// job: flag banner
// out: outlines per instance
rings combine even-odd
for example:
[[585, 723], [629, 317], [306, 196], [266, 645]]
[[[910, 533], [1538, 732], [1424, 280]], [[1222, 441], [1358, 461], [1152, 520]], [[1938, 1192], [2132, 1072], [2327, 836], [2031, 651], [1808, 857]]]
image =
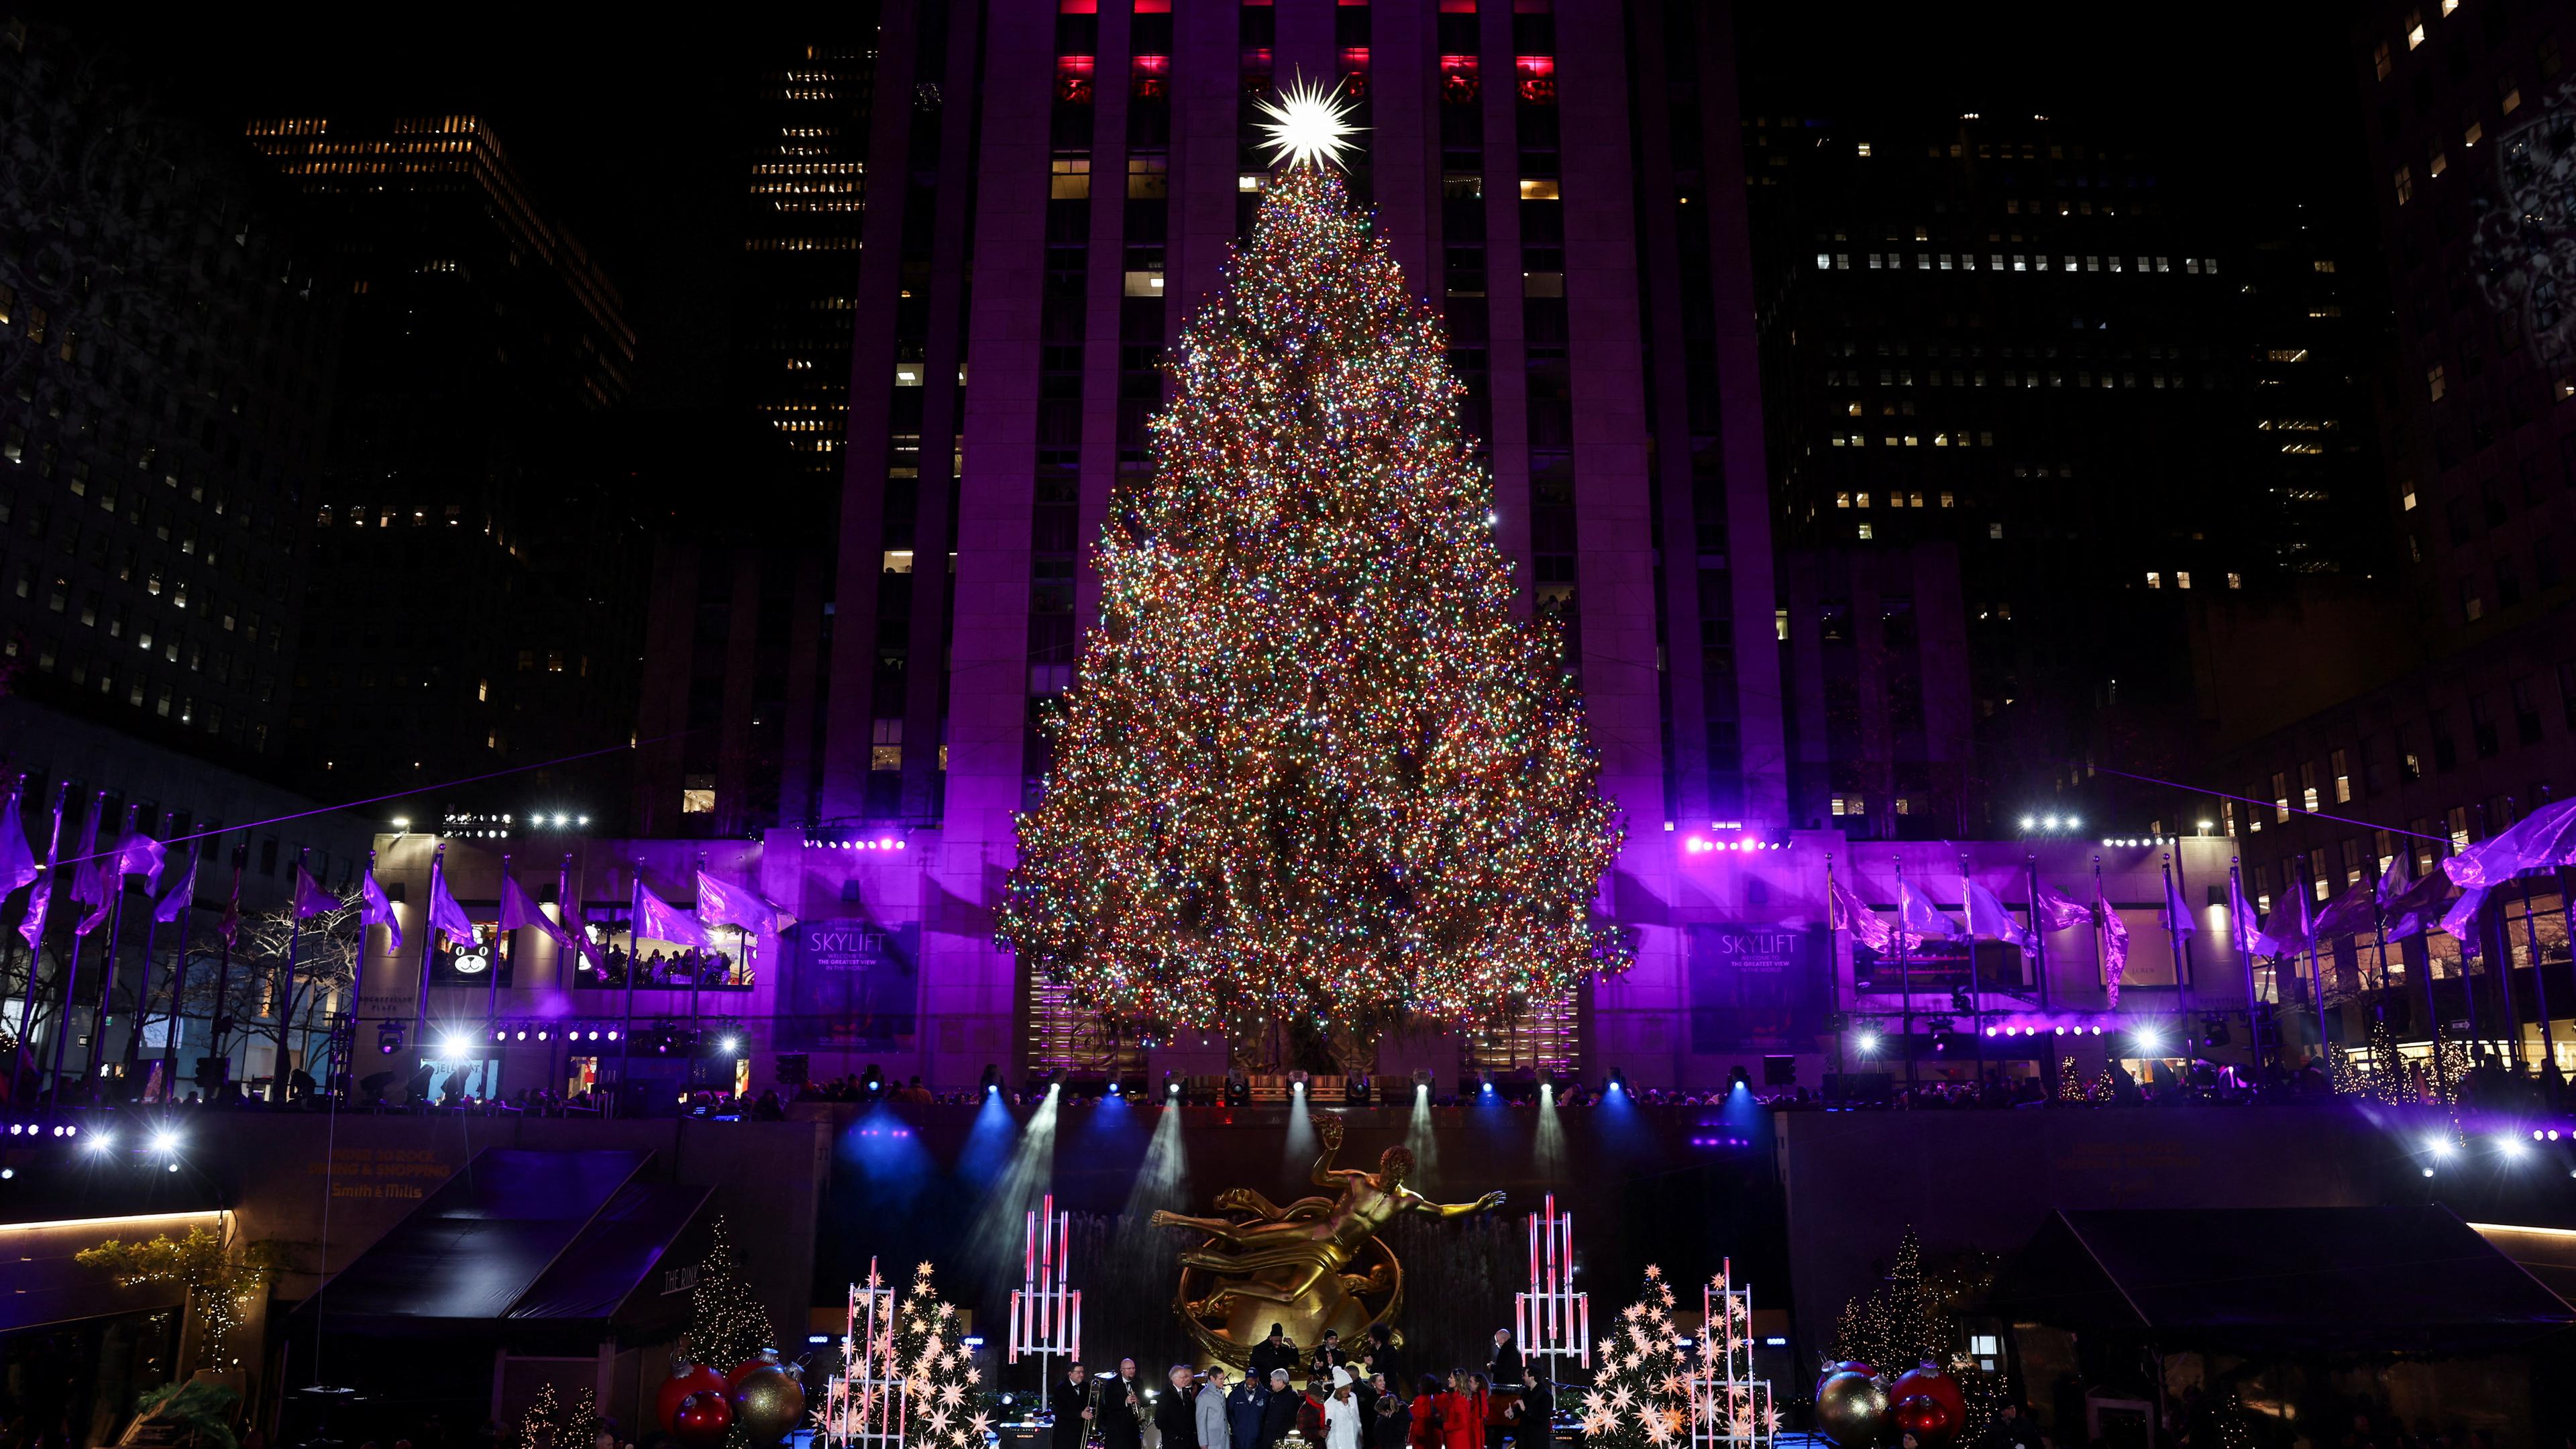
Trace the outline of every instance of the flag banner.
[[302, 865], [298, 863], [293, 872], [293, 906], [295, 916], [300, 919], [310, 919], [342, 908], [344, 903], [325, 890]]
[[388, 951], [400, 951], [404, 939], [398, 913], [379, 881], [371, 864], [366, 871], [361, 885], [362, 926], [384, 926], [388, 932]]
[[2450, 881], [2464, 888], [2491, 887], [2526, 871], [2576, 864], [2576, 797], [2546, 805], [2509, 828], [2443, 860], [2443, 868]]
[[231, 889], [225, 908], [218, 924], [218, 933], [228, 948], [237, 945], [242, 916], [240, 906], [240, 885], [241, 867], [237, 856]]
[[2039, 927], [2049, 931], [2063, 931], [2094, 924], [2093, 909], [2043, 883], [2036, 883], [2034, 888], [2033, 915]]
[[598, 942], [593, 940], [587, 922], [582, 919], [578, 908], [579, 896], [572, 877], [572, 855], [566, 853], [559, 871], [558, 888], [558, 910], [562, 918], [562, 924], [579, 956], [595, 970], [604, 974], [606, 969], [605, 954]]
[[4, 809], [0, 809], [0, 900], [38, 878], [42, 871], [31, 849], [24, 829], [20, 805], [20, 792], [12, 791]]
[[705, 929], [690, 913], [679, 910], [663, 901], [639, 881], [636, 892], [640, 914], [632, 933], [636, 940], [650, 939], [686, 946], [709, 948], [712, 942]]
[[106, 887], [102, 858], [97, 850], [98, 818], [103, 801], [94, 798], [76, 853], [76, 863], [72, 885], [72, 901], [94, 907], [90, 913], [78, 921], [75, 927], [75, 936], [85, 936], [107, 921], [115, 893]]
[[1836, 879], [1832, 884], [1828, 903], [1830, 928], [1849, 932], [1856, 941], [1882, 953], [1890, 949], [1893, 934], [1888, 925], [1854, 895], [1843, 881]]
[[2353, 934], [2374, 928], [2378, 921], [2379, 897], [2376, 883], [2365, 877], [2335, 899], [2318, 916], [2314, 924], [2314, 935], [2320, 941]]
[[2273, 910], [2254, 946], [2258, 953], [2281, 957], [2295, 956], [2305, 951], [2313, 940], [2313, 930], [2305, 890], [2301, 882], [2293, 879], [2276, 899]]
[[535, 929], [561, 948], [572, 949], [572, 940], [568, 933], [544, 913], [542, 908], [515, 879], [505, 872], [502, 881], [499, 926], [500, 930]]
[[2169, 868], [2165, 880], [2165, 902], [2158, 921], [2168, 932], [2178, 937], [2188, 937], [2196, 933], [2197, 927], [2187, 903], [2184, 899], [2178, 876]]
[[1963, 879], [1967, 928], [1971, 934], [2012, 944], [2025, 951], [2036, 951], [2036, 938], [2018, 919], [1993, 891], [1971, 879]]
[[2420, 935], [2441, 922], [2444, 908], [2450, 896], [2450, 882], [2446, 874], [2436, 870], [2403, 885], [2386, 899], [2384, 906], [2386, 939], [2399, 940]]
[[1930, 940], [1946, 940], [1955, 938], [1962, 934], [1956, 922], [1941, 912], [1911, 881], [1900, 878], [1898, 882], [1898, 919], [1909, 935], [1909, 944]]
[[155, 904], [153, 920], [160, 923], [169, 923], [182, 920], [193, 904], [197, 867], [196, 853], [190, 849], [186, 854], [187, 868], [180, 879]]
[[118, 875], [144, 875], [147, 881], [147, 891], [157, 895], [165, 862], [166, 846], [139, 831], [128, 832], [119, 842], [115, 854], [115, 868]]
[[776, 934], [792, 923], [785, 912], [765, 900], [750, 888], [731, 885], [699, 869], [695, 876], [698, 893], [696, 916], [706, 926], [729, 925], [760, 934]]
[[2441, 929], [2459, 940], [2465, 954], [2477, 954], [2479, 946], [2475, 927], [2476, 919], [2491, 889], [2480, 885], [2463, 890], [2440, 920]]
[[2231, 867], [2229, 886], [2230, 920], [2233, 943], [2239, 956], [2251, 956], [2259, 953], [2262, 932], [2259, 914], [2244, 893], [2241, 872]]
[[428, 925], [433, 932], [444, 936], [450, 943], [471, 942], [475, 939], [473, 925], [449, 889], [443, 871], [436, 871], [433, 875], [428, 912]]
[[2107, 1005], [2115, 1011], [2130, 948], [2130, 933], [2125, 923], [2103, 895], [2097, 878], [2097, 892], [2092, 914], [2103, 933], [2103, 965]]
[[18, 931], [33, 950], [38, 946], [47, 915], [54, 884], [64, 794], [58, 791], [54, 810], [46, 860], [36, 871]]

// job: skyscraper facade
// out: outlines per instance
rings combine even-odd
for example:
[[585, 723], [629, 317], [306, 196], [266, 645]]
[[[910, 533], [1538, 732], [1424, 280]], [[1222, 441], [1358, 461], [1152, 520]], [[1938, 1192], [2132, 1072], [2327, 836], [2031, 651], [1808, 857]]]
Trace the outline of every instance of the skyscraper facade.
[[635, 347], [614, 288], [582, 247], [538, 201], [483, 117], [458, 113], [375, 122], [321, 117], [263, 118], [247, 125], [249, 140], [301, 197], [312, 226], [332, 236], [349, 320], [327, 484], [313, 506], [312, 624], [296, 665], [305, 690], [289, 729], [314, 787], [354, 795], [391, 792], [624, 743], [633, 732], [646, 558], [642, 531], [592, 430], [629, 392]]

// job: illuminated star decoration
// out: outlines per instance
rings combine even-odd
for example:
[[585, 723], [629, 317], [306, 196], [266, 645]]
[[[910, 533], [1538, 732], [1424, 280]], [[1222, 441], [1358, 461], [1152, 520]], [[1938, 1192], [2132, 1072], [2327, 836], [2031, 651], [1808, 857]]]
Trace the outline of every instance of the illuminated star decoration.
[[1341, 164], [1359, 128], [1348, 121], [1356, 103], [1342, 98], [1339, 83], [1328, 93], [1301, 79], [1274, 99], [1266, 98], [1256, 102], [1260, 112], [1271, 119], [1259, 125], [1272, 163], [1293, 166]]

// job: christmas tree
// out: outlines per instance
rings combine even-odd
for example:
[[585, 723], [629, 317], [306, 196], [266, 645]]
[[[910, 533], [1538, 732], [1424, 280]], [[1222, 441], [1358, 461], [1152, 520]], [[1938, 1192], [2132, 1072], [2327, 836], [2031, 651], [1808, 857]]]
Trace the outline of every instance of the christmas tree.
[[1570, 992], [1587, 973], [1623, 965], [1619, 940], [1589, 910], [1621, 841], [1554, 627], [1516, 621], [1509, 563], [1493, 541], [1492, 487], [1459, 423], [1443, 334], [1328, 162], [1337, 145], [1329, 102], [1306, 93], [1273, 110], [1287, 163], [1270, 178], [1253, 233], [1233, 257], [1224, 294], [1190, 323], [1173, 359], [1174, 397], [1154, 422], [1155, 475], [1117, 484], [1098, 551], [1103, 620], [1084, 640], [1078, 677], [1048, 723], [1054, 758], [1039, 807], [1024, 816], [998, 935], [1085, 1006], [1122, 1020], [1238, 1029], [1287, 1016], [1372, 1031], [1417, 1013], [1449, 1021], [1485, 1021]]
[[917, 1265], [915, 1278], [898, 1311], [890, 1359], [904, 1379], [906, 1442], [910, 1449], [966, 1449], [983, 1444], [991, 1418], [973, 1402], [982, 1375], [964, 1341], [966, 1328], [954, 1305], [938, 1299], [933, 1282], [933, 1265], [926, 1261]]
[[1903, 1374], [1923, 1362], [1946, 1363], [1952, 1334], [1938, 1292], [1924, 1278], [1919, 1237], [1909, 1228], [1900, 1240], [1895, 1260], [1886, 1280], [1869, 1294], [1849, 1300], [1840, 1315], [1831, 1356], [1838, 1361], [1858, 1360], [1887, 1375]]
[[1640, 1298], [1623, 1310], [1623, 1321], [1600, 1342], [1600, 1360], [1592, 1385], [1581, 1400], [1581, 1432], [1591, 1449], [1642, 1449], [1689, 1441], [1692, 1367], [1675, 1349], [1674, 1296], [1659, 1268], [1649, 1265]]
[[728, 1224], [719, 1216], [711, 1225], [709, 1248], [700, 1263], [698, 1280], [693, 1290], [687, 1341], [691, 1359], [724, 1374], [766, 1348], [776, 1347], [775, 1332], [766, 1310], [742, 1278], [730, 1242]]

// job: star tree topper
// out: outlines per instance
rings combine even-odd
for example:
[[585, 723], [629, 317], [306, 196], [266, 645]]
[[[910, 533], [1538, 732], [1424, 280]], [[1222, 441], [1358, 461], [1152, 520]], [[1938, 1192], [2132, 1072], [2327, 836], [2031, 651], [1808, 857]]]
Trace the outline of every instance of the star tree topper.
[[1329, 93], [1302, 79], [1281, 92], [1279, 98], [1259, 100], [1258, 107], [1269, 120], [1260, 124], [1272, 164], [1303, 165], [1342, 164], [1360, 129], [1348, 120], [1357, 103], [1342, 97], [1339, 83]]

